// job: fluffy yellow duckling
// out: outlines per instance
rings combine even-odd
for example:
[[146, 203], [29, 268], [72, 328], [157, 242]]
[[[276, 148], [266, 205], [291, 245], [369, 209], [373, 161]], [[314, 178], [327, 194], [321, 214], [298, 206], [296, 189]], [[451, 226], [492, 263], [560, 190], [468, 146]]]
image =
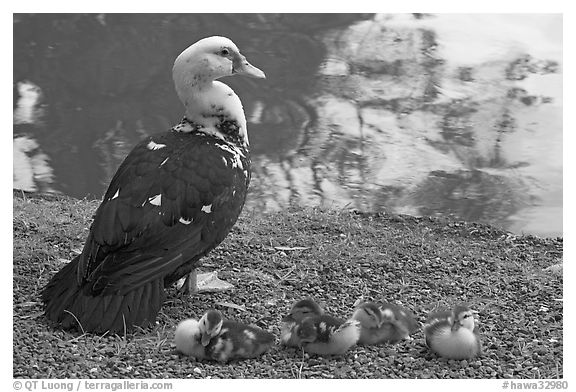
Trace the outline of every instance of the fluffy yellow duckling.
[[175, 333], [175, 342], [177, 350], [198, 359], [206, 359], [227, 362], [234, 359], [253, 358], [261, 355], [271, 347], [275, 340], [274, 335], [257, 327], [223, 319], [222, 314], [216, 310], [210, 310], [198, 321], [191, 319], [182, 321], [178, 326]]
[[476, 356], [481, 353], [481, 343], [478, 329], [475, 323], [473, 312], [466, 306], [460, 305], [456, 305], [452, 311], [444, 311], [432, 313], [428, 316], [424, 329], [427, 345], [432, 351], [441, 356], [450, 359], [468, 359]]
[[410, 334], [416, 331], [419, 327], [418, 323], [410, 311], [404, 308], [391, 303], [378, 304], [371, 302], [367, 302], [359, 305], [353, 313], [352, 319], [359, 321], [361, 326], [361, 333], [357, 344], [368, 345], [374, 345], [386, 342], [396, 342], [403, 339], [408, 339]]
[[295, 330], [296, 325], [306, 318], [310, 317], [323, 315], [325, 313], [320, 306], [313, 300], [308, 298], [297, 301], [292, 306], [289, 314], [282, 319], [280, 342], [284, 345], [291, 347], [300, 347], [300, 342], [296, 333]]
[[360, 323], [356, 320], [349, 320], [345, 321], [326, 315], [305, 318], [301, 322], [296, 324], [295, 331], [301, 347], [307, 352], [319, 355], [338, 355], [343, 354], [349, 349], [356, 344], [360, 336]]

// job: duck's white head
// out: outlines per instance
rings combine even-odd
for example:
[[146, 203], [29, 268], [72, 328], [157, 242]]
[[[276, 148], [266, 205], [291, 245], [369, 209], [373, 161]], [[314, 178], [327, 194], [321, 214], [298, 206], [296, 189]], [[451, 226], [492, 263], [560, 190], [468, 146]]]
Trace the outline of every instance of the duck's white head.
[[204, 87], [203, 84], [209, 83], [219, 78], [236, 74], [249, 76], [257, 78], [265, 78], [264, 72], [250, 64], [240, 52], [237, 46], [229, 38], [218, 36], [212, 36], [200, 40], [195, 43], [186, 49], [179, 55], [175, 61], [173, 71], [175, 82], [182, 81], [187, 85], [187, 83]]
[[246, 121], [240, 100], [230, 87], [215, 80], [222, 77], [234, 75], [243, 75], [258, 78], [265, 78], [264, 72], [250, 64], [231, 40], [227, 38], [218, 36], [212, 36], [200, 40], [186, 49], [176, 58], [173, 68], [173, 77], [177, 94], [186, 108], [186, 116], [190, 121], [207, 129], [209, 133], [217, 134], [216, 125], [224, 119], [235, 121], [240, 129], [239, 131], [246, 140]]

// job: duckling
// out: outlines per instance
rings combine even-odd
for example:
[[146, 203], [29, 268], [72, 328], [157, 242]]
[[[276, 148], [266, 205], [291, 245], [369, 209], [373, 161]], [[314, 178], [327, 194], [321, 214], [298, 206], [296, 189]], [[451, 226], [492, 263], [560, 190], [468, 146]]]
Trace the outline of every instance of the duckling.
[[410, 334], [416, 331], [420, 327], [411, 312], [406, 309], [391, 303], [378, 304], [371, 302], [367, 302], [359, 305], [352, 315], [352, 319], [359, 321], [361, 328], [361, 333], [357, 344], [368, 345], [374, 345], [386, 342], [396, 342], [403, 339], [408, 339]]
[[187, 355], [193, 356], [199, 359], [207, 359], [222, 362], [227, 362], [234, 359], [253, 358], [261, 355], [271, 347], [275, 340], [274, 335], [253, 325], [249, 325], [229, 320], [224, 320], [222, 314], [216, 310], [208, 310], [199, 321], [193, 319], [185, 320], [178, 325], [175, 336], [177, 350]]
[[292, 305], [289, 314], [282, 319], [280, 340], [281, 344], [291, 347], [300, 347], [300, 342], [294, 330], [297, 324], [307, 317], [318, 316], [325, 314], [323, 310], [315, 301], [310, 298], [306, 298], [298, 301]]
[[306, 352], [321, 355], [336, 355], [343, 354], [350, 348], [356, 344], [360, 336], [360, 323], [356, 320], [349, 320], [345, 321], [326, 315], [305, 318], [295, 326], [295, 331], [300, 345]]
[[474, 316], [472, 310], [466, 306], [462, 305], [456, 305], [452, 311], [444, 311], [432, 313], [428, 316], [424, 329], [427, 346], [435, 353], [443, 357], [451, 359], [468, 359], [476, 356], [481, 353], [481, 343], [478, 328], [475, 324]]

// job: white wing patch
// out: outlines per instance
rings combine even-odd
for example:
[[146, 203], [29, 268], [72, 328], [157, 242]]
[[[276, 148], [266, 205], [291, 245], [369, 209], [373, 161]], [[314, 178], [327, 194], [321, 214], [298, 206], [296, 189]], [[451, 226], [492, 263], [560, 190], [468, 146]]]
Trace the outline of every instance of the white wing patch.
[[148, 199], [148, 202], [153, 205], [157, 206], [161, 206], [161, 199], [162, 195], [160, 194], [158, 194]]
[[158, 166], [161, 167], [162, 166], [168, 161], [169, 157], [167, 157], [167, 158], [163, 160], [161, 164]]
[[192, 223], [193, 219], [191, 219], [187, 220], [181, 217], [179, 220], [179, 222], [185, 225], [190, 225], [188, 224]]
[[158, 150], [165, 147], [167, 146], [164, 144], [155, 143], [152, 139], [147, 145], [147, 148], [150, 150]]
[[117, 190], [110, 200], [112, 200], [116, 199], [119, 195], [120, 188], [117, 189]]
[[204, 206], [201, 208], [201, 212], [202, 211], [208, 214], [211, 213], [212, 209], [212, 204]]
[[187, 133], [191, 132], [195, 130], [195, 128], [191, 126], [188, 122], [184, 122], [179, 124], [174, 127], [173, 126], [174, 131]]

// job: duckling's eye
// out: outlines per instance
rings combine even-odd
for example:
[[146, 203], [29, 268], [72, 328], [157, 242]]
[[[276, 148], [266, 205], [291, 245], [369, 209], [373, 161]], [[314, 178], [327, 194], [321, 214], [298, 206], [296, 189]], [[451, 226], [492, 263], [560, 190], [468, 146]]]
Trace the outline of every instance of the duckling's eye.
[[463, 315], [463, 318], [465, 319], [471, 316], [470, 314], [467, 314]]
[[222, 56], [227, 56], [231, 53], [230, 52], [228, 48], [224, 48], [218, 53]]

